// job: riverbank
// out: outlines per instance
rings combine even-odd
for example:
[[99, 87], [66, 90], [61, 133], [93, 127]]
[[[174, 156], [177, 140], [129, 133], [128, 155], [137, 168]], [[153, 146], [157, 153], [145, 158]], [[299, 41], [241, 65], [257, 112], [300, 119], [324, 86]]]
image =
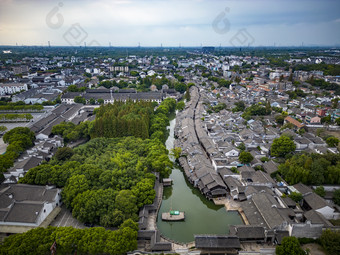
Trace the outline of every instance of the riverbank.
[[[173, 181], [173, 185], [169, 187], [164, 187], [161, 206], [159, 210], [156, 224], [157, 228], [161, 235], [161, 240], [171, 242], [172, 244], [172, 250], [181, 249], [189, 249], [194, 246], [194, 235], [199, 234], [219, 234], [224, 235], [228, 234], [230, 225], [242, 225], [243, 221], [237, 211], [226, 211], [224, 204], [217, 205], [212, 201], [208, 200], [205, 196], [201, 194], [200, 190], [195, 188], [187, 179], [184, 175], [183, 171], [177, 168], [175, 164], [170, 177]], [[184, 211], [186, 217], [184, 222], [163, 222], [161, 219], [161, 212], [168, 212], [171, 208], [174, 210]], [[176, 119], [170, 121], [169, 136], [166, 145], [168, 150], [172, 149], [175, 141], [174, 134]]]
[[224, 205], [226, 209], [226, 211], [237, 211], [240, 215], [245, 225], [250, 225], [250, 224], [239, 202], [235, 201], [231, 198], [230, 197], [228, 198], [214, 198], [213, 200], [216, 205]]
[[227, 197], [227, 188], [222, 178], [216, 171], [212, 163], [211, 156], [216, 154], [215, 146], [212, 141], [207, 135], [205, 128], [202, 125], [202, 115], [204, 111], [204, 107], [201, 100], [201, 96], [198, 87], [194, 86], [190, 88], [191, 100], [183, 111], [179, 113], [176, 128], [176, 146], [181, 147], [182, 149], [182, 157], [180, 157], [179, 161], [190, 183], [194, 185], [207, 199], [211, 200], [216, 197]]

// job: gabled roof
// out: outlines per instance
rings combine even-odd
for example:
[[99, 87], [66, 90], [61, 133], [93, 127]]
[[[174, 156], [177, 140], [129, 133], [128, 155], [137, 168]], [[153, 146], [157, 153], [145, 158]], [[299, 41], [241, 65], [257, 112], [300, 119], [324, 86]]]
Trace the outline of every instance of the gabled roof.
[[258, 239], [265, 238], [265, 234], [264, 227], [260, 226], [242, 225], [237, 225], [235, 226], [231, 226], [231, 228], [230, 232], [231, 232], [239, 238], [242, 239]]
[[68, 92], [64, 94], [63, 94], [61, 98], [62, 99], [73, 99], [77, 96], [81, 96], [82, 94], [82, 92]]
[[238, 171], [242, 174], [242, 172], [255, 172], [255, 169], [249, 166], [245, 165], [243, 166], [239, 168], [238, 167]]
[[285, 204], [289, 207], [296, 207], [296, 202], [291, 199], [291, 198], [287, 196], [288, 197], [285, 197], [281, 198]]
[[30, 169], [39, 165], [42, 161], [42, 159], [41, 158], [33, 157], [29, 157], [29, 158], [22, 161], [16, 164], [13, 168], [14, 169], [23, 169], [24, 171], [28, 171]]
[[294, 142], [301, 144], [306, 144], [307, 146], [310, 142], [311, 141], [306, 138], [303, 137], [299, 138], [300, 137], [296, 138], [295, 137]]
[[235, 189], [239, 186], [241, 186], [241, 183], [236, 179], [230, 176], [224, 179], [226, 184], [227, 184], [227, 187], [231, 190]]
[[306, 202], [312, 209], [316, 210], [324, 207], [329, 206], [325, 200], [318, 195], [313, 192], [303, 196], [304, 202]]
[[195, 235], [195, 247], [199, 249], [240, 249], [240, 243], [239, 238], [235, 236], [219, 235]]
[[31, 201], [48, 202], [52, 202], [56, 196], [58, 192], [58, 189], [48, 189], [44, 186], [33, 185], [23, 184], [15, 184], [3, 189], [2, 186], [0, 192], [0, 200], [4, 199], [5, 196], [9, 197], [9, 195], [12, 195], [14, 200], [17, 201]]
[[278, 226], [282, 224], [284, 222], [289, 222], [290, 220], [288, 217], [292, 211], [290, 208], [288, 214], [282, 211], [279, 204], [274, 197], [266, 193], [259, 193], [252, 196], [252, 200], [254, 204], [266, 223], [269, 227], [269, 228], [273, 228]]
[[310, 221], [313, 224], [324, 224], [324, 226], [334, 226], [320, 213], [315, 211], [315, 210], [311, 210], [303, 214], [305, 215], [306, 221]]
[[270, 183], [275, 184], [275, 181], [266, 173], [261, 171], [257, 171], [253, 173], [252, 177], [252, 181], [255, 183]]
[[52, 113], [56, 114], [57, 116], [64, 113], [66, 111], [72, 106], [69, 105], [62, 104], [60, 105], [53, 110], [52, 109]]
[[57, 117], [57, 115], [53, 114], [48, 115], [47, 117], [40, 120], [34, 123], [32, 127], [31, 128], [32, 131], [36, 133], [43, 129]]
[[309, 193], [312, 193], [312, 189], [305, 185], [301, 183], [296, 183], [298, 184], [294, 184], [293, 186], [297, 191], [303, 195], [305, 195]]
[[273, 162], [275, 161], [270, 160], [270, 161], [264, 163], [263, 166], [264, 170], [269, 174], [271, 174], [277, 171], [278, 170], [278, 166], [277, 163]]
[[0, 188], [0, 221], [5, 222], [30, 223], [37, 224], [43, 208], [45, 203], [51, 203], [56, 202], [58, 192], [60, 192], [59, 189], [43, 186], [32, 185], [22, 184], [10, 184], [9, 186], [1, 185]]
[[31, 202], [33, 203], [15, 203], [6, 216], [4, 220], [6, 222], [19, 222], [32, 223], [36, 223], [38, 217], [41, 211], [44, 206], [42, 203], [37, 203]]
[[57, 125], [65, 121], [65, 120], [66, 119], [61, 116], [59, 116], [50, 123], [49, 124], [46, 128], [43, 129], [40, 133], [44, 134], [48, 136], [51, 135], [53, 127], [56, 125]]
[[289, 116], [288, 115], [285, 119], [285, 121], [292, 123], [293, 125], [299, 128], [301, 128], [305, 126], [305, 125], [301, 123], [295, 119]]

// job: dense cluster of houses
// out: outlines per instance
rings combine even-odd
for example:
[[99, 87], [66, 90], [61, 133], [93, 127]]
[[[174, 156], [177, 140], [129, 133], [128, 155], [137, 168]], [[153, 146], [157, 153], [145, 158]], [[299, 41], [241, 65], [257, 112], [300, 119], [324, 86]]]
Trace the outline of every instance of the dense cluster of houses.
[[177, 123], [175, 133], [176, 136], [175, 147], [181, 147], [187, 156], [180, 158], [180, 162], [190, 182], [196, 187], [198, 187], [205, 196], [210, 199], [214, 197], [226, 195], [226, 186], [213, 167], [207, 154], [214, 147], [211, 140], [206, 137], [201, 136], [201, 132], [204, 132], [200, 122], [198, 110], [200, 109], [198, 105], [200, 103], [199, 98], [198, 87], [191, 87], [191, 100], [184, 111], [178, 114], [176, 121]]
[[[126, 91], [122, 90], [117, 87], [113, 87], [109, 90], [103, 88], [104, 90], [94, 92], [88, 90], [98, 86], [99, 82], [98, 76], [103, 76], [108, 77], [110, 81], [118, 82], [123, 81], [130, 85], [136, 86], [139, 82], [133, 72], [137, 73], [139, 78], [144, 78], [156, 75], [160, 79], [164, 74], [167, 79], [176, 80], [172, 72], [175, 67], [169, 63], [172, 61], [165, 57], [155, 57], [149, 56], [143, 57], [130, 56], [116, 60], [111, 58], [100, 60], [91, 57], [87, 58], [79, 57], [55, 57], [51, 58], [33, 57], [26, 57], [19, 61], [15, 62], [8, 60], [9, 65], [5, 67], [0, 64], [0, 80], [7, 81], [0, 84], [0, 95], [3, 97], [11, 97], [13, 102], [22, 101], [28, 104], [42, 103], [48, 101], [53, 101], [57, 99], [59, 95], [65, 91], [69, 85], [75, 85], [79, 88], [84, 87], [89, 89], [85, 92], [79, 93], [73, 92], [67, 93], [62, 96], [63, 103], [74, 103], [74, 97], [79, 96], [84, 96], [88, 104], [92, 98], [96, 101], [103, 98], [105, 104], [117, 100], [150, 100], [159, 102], [165, 97], [174, 97], [178, 96], [175, 90], [169, 89], [167, 85], [163, 85], [160, 92], [155, 85], [151, 85], [149, 89], [152, 93], [137, 93], [135, 89], [129, 89], [132, 91]], [[55, 70], [61, 68], [58, 72], [49, 72], [46, 70]]]
[[[207, 89], [195, 86], [190, 88], [191, 100], [183, 111], [178, 114], [175, 132], [177, 139], [175, 145], [182, 148], [182, 156], [179, 160], [189, 181], [196, 187], [209, 199], [226, 196], [230, 199], [238, 201], [238, 209], [247, 225], [235, 226], [230, 229], [230, 235], [238, 237], [240, 241], [250, 242], [254, 241], [263, 242], [280, 243], [284, 236], [290, 236], [316, 238], [320, 236], [323, 228], [333, 227], [329, 220], [340, 218], [340, 212], [339, 207], [335, 206], [316, 194], [308, 187], [302, 184], [290, 186], [284, 182], [276, 183], [272, 177], [278, 169], [278, 164], [271, 160], [266, 162], [261, 160], [264, 156], [270, 158], [269, 154], [270, 146], [275, 138], [279, 137], [284, 131], [272, 127], [268, 128], [265, 121], [252, 120], [247, 122], [239, 114], [224, 110], [217, 113], [207, 113], [210, 104], [203, 103], [211, 96]], [[297, 147], [296, 151], [305, 150], [321, 153], [332, 152], [338, 152], [333, 148], [328, 148], [323, 140], [307, 132], [302, 135], [287, 131], [292, 135]], [[240, 150], [238, 146], [243, 143], [245, 147], [252, 154], [254, 158], [250, 164], [244, 165], [239, 160]], [[303, 201], [300, 205], [284, 195], [295, 192], [303, 194]], [[204, 236], [197, 239], [199, 243], [206, 239], [213, 242], [215, 237]], [[260, 167], [263, 171], [255, 171]]]
[[63, 122], [70, 122], [77, 124], [88, 119], [93, 119], [93, 115], [94, 107], [80, 105], [82, 104], [66, 105], [62, 104], [47, 111], [40, 119], [35, 122], [29, 123], [29, 127], [35, 134], [36, 138], [35, 145], [30, 149], [20, 155], [14, 166], [4, 173], [5, 180], [3, 182], [4, 184], [11, 183], [17, 183], [20, 177], [23, 177], [28, 170], [39, 165], [43, 161], [49, 161], [52, 157], [58, 148], [63, 146], [63, 139], [59, 136], [53, 136], [52, 131], [52, 127]]
[[30, 123], [30, 129], [35, 133], [36, 139], [34, 146], [23, 153], [16, 161], [14, 165], [4, 173], [4, 177], [0, 189], [0, 219], [1, 233], [18, 233], [23, 232], [35, 227], [48, 225], [60, 211], [61, 199], [61, 190], [54, 187], [17, 184], [20, 178], [24, 176], [30, 169], [40, 165], [44, 161], [49, 161], [53, 156], [59, 147], [64, 147], [63, 138], [57, 135], [53, 136], [52, 131], [53, 126], [65, 121], [69, 121], [75, 124], [77, 124], [91, 116], [94, 109], [90, 106], [85, 106], [78, 104], [70, 105], [62, 104], [47, 111], [40, 120]]
[[[238, 210], [242, 216], [246, 225], [231, 226], [229, 236], [196, 235], [195, 240], [196, 248], [209, 251], [228, 250], [236, 255], [242, 242], [260, 242], [281, 243], [283, 237], [290, 236], [316, 238], [321, 235], [322, 229], [333, 226], [328, 220], [340, 218], [340, 209], [314, 193], [310, 188], [302, 184], [290, 186], [283, 181], [278, 184], [273, 178], [278, 169], [278, 164], [272, 160], [262, 160], [270, 157], [270, 147], [274, 139], [285, 133], [293, 138], [297, 150], [322, 154], [338, 152], [337, 148], [329, 147], [322, 139], [307, 130], [323, 127], [334, 130], [340, 128], [334, 124], [325, 126], [321, 119], [329, 115], [332, 123], [340, 116], [340, 109], [332, 104], [337, 97], [332, 90], [325, 93], [307, 82], [312, 78], [340, 84], [340, 77], [324, 75], [322, 71], [300, 71], [270, 66], [270, 61], [263, 57], [249, 56], [217, 56], [191, 53], [190, 57], [128, 56], [120, 59], [72, 56], [62, 57], [26, 57], [17, 62], [7, 59], [4, 66], [0, 61], [0, 96], [11, 98], [12, 102], [24, 101], [27, 105], [55, 100], [61, 95], [61, 105], [46, 107], [41, 119], [29, 124], [37, 139], [33, 148], [20, 156], [15, 165], [4, 174], [5, 179], [0, 189], [0, 227], [6, 226], [7, 233], [15, 233], [11, 226], [35, 227], [41, 225], [49, 214], [60, 204], [60, 190], [55, 188], [16, 184], [28, 170], [51, 158], [59, 147], [63, 146], [62, 137], [52, 136], [52, 127], [67, 120], [75, 124], [92, 119], [95, 106], [74, 103], [76, 97], [84, 97], [86, 104], [112, 103], [117, 100], [146, 100], [160, 103], [165, 98], [170, 97], [178, 99], [180, 94], [165, 84], [160, 88], [153, 84], [144, 92], [138, 92], [135, 88], [139, 78], [154, 77], [177, 81], [177, 75], [182, 76], [186, 83], [196, 83], [190, 89], [191, 98], [184, 110], [178, 113], [175, 131], [175, 147], [182, 147], [182, 156], [179, 160], [187, 178], [206, 198], [227, 197], [239, 204]], [[158, 251], [171, 250], [171, 243], [162, 241], [159, 231], [149, 229], [147, 220], [156, 213], [162, 196], [157, 193], [153, 204], [143, 207], [139, 215], [139, 239], [151, 241], [151, 250]], [[283, 121], [294, 128], [282, 130], [277, 127], [275, 115], [247, 120], [241, 117], [241, 113], [230, 111], [238, 101], [243, 101], [246, 106], [269, 103], [272, 108], [281, 109], [288, 114]], [[339, 64], [338, 59], [331, 57], [308, 57], [294, 54], [285, 62], [310, 64], [319, 63]], [[124, 81], [130, 87], [122, 89], [117, 87], [106, 88], [98, 86], [101, 76], [116, 82]], [[252, 154], [253, 160], [247, 165], [242, 164], [239, 159], [241, 144]], [[302, 204], [297, 204], [284, 194], [298, 191], [303, 197]], [[213, 76], [234, 82], [227, 87], [207, 77], [206, 72]], [[304, 97], [291, 98], [289, 93], [298, 91], [293, 81], [299, 81], [299, 90], [305, 93]], [[210, 108], [224, 103], [228, 108], [215, 113]], [[77, 92], [65, 92], [69, 85], [87, 89]], [[295, 132], [302, 129], [306, 131]]]

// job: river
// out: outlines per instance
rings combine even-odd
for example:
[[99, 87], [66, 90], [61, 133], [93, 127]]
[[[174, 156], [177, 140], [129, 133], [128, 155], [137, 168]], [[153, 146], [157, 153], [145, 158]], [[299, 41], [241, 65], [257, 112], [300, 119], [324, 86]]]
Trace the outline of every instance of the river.
[[[194, 234], [228, 234], [229, 230], [229, 225], [239, 225], [244, 223], [237, 211], [229, 211], [227, 212], [224, 206], [216, 206], [213, 202], [208, 200], [201, 194], [199, 190], [193, 187], [186, 179], [183, 172], [175, 166], [170, 177], [173, 181], [173, 186], [164, 188], [162, 204], [158, 214], [157, 226], [162, 235], [177, 242], [186, 243], [194, 241]], [[162, 212], [167, 212], [171, 209], [185, 212], [185, 221], [179, 222], [165, 222], [161, 220], [161, 216]], [[174, 129], [176, 120], [175, 118], [170, 121], [170, 135], [166, 142], [166, 146], [169, 151], [173, 148], [174, 140]]]

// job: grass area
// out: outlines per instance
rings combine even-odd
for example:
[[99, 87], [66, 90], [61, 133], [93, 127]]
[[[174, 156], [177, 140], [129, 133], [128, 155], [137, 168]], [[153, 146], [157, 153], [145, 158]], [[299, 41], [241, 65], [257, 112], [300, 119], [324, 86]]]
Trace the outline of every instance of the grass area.
[[314, 243], [310, 243], [308, 244], [302, 245], [302, 247], [305, 251], [309, 251], [308, 252], [307, 254], [312, 255], [326, 255], [326, 254], [323, 249], [319, 244]]
[[338, 138], [339, 140], [340, 138], [340, 132], [338, 131], [326, 131], [322, 134], [325, 136], [326, 136], [330, 135]]
[[335, 226], [340, 226], [340, 219], [336, 219], [338, 220], [328, 220]]

